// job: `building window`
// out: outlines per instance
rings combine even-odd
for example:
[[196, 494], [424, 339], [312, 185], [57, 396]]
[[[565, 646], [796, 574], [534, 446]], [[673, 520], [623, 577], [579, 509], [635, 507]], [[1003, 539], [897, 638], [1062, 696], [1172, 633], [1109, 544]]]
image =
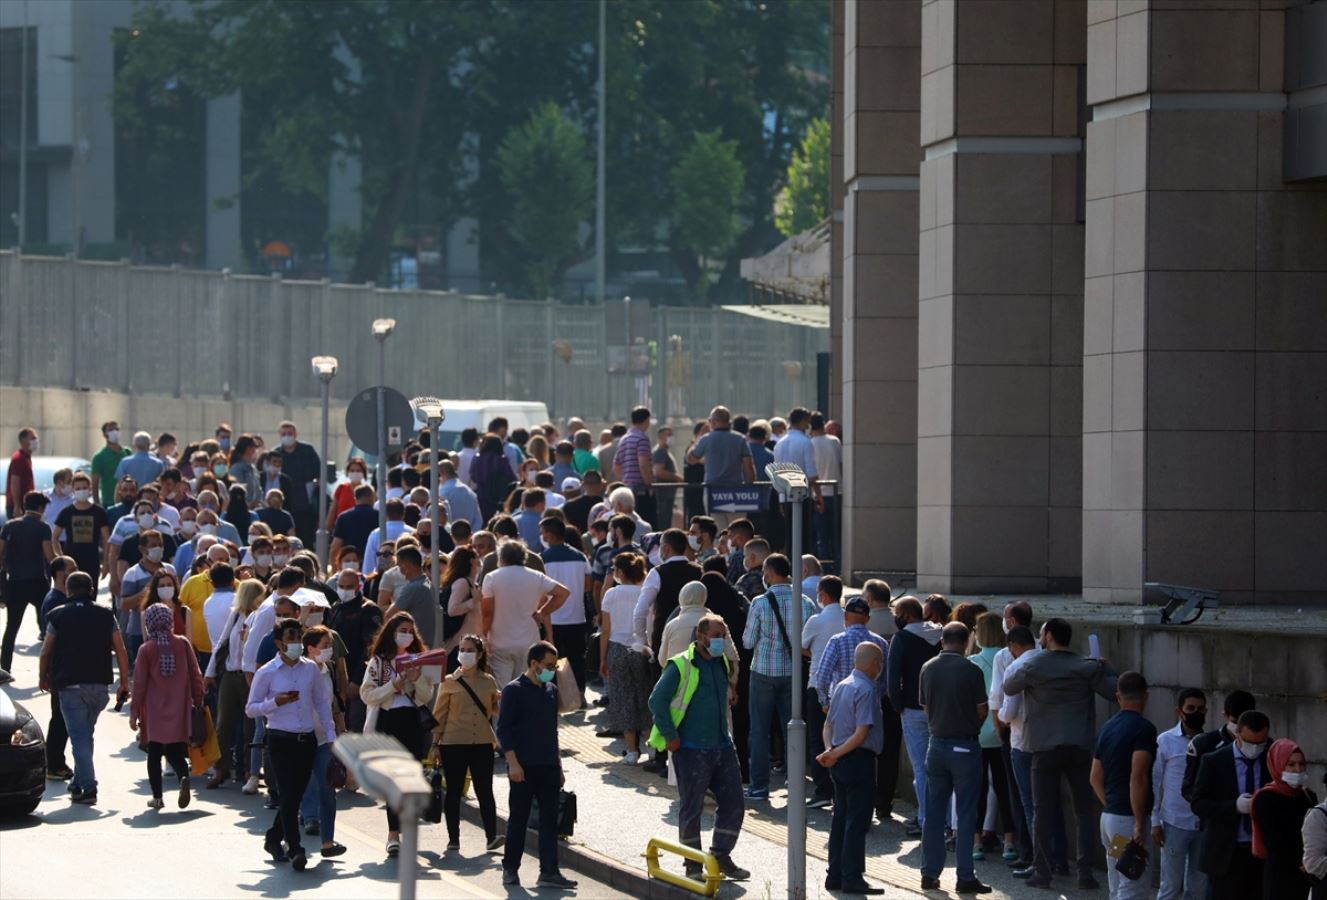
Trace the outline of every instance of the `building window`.
[[37, 32], [36, 27], [0, 29], [0, 146], [6, 153], [19, 147], [21, 130], [23, 38], [27, 35], [27, 116], [28, 122], [27, 139], [29, 148], [37, 144]]

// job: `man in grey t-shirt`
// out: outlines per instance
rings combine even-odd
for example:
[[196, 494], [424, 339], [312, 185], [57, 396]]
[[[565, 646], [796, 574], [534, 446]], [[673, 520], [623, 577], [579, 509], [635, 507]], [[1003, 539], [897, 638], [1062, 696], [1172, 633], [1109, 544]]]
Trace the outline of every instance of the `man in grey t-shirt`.
[[[742, 435], [731, 430], [731, 413], [725, 406], [715, 406], [709, 417], [710, 432], [701, 437], [687, 455], [687, 462], [692, 465], [705, 464], [705, 485], [737, 485], [757, 480], [749, 445]], [[735, 519], [742, 516], [738, 513], [707, 510], [722, 531]]]
[[408, 612], [415, 621], [416, 631], [424, 642], [431, 646], [441, 645], [440, 635], [434, 633], [438, 624], [437, 611], [439, 607], [435, 590], [425, 575], [422, 566], [422, 556], [415, 546], [404, 546], [396, 552], [396, 562], [406, 582], [393, 596], [392, 605], [384, 616], [384, 622], [397, 612]]

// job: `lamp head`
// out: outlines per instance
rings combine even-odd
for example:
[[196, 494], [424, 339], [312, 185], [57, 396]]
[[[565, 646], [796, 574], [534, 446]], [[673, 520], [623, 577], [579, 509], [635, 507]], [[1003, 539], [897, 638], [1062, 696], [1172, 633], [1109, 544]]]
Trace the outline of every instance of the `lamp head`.
[[335, 376], [338, 366], [338, 361], [335, 357], [329, 356], [315, 356], [311, 361], [314, 372], [321, 380], [328, 381]]
[[415, 397], [411, 402], [415, 409], [422, 413], [430, 424], [441, 423], [445, 417], [445, 412], [443, 408], [443, 401], [435, 397], [429, 396]]
[[396, 324], [396, 320], [392, 318], [375, 319], [372, 325], [372, 331], [375, 338], [381, 341], [392, 334]]

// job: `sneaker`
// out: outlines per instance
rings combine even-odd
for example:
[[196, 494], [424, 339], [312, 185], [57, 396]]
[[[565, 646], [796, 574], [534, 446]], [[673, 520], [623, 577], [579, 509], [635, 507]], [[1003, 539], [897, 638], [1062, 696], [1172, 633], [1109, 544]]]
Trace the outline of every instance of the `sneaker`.
[[256, 795], [259, 790], [259, 778], [255, 775], [251, 775], [244, 784], [240, 791], [247, 795]]
[[88, 791], [81, 791], [76, 794], [71, 794], [71, 798], [74, 803], [86, 805], [94, 805], [97, 801], [97, 791], [95, 789]]
[[347, 848], [338, 842], [333, 841], [329, 844], [321, 846], [319, 853], [323, 858], [330, 858], [342, 855], [347, 852]]
[[698, 881], [705, 881], [704, 869], [701, 863], [691, 860], [686, 860], [684, 864], [684, 874], [687, 878]]
[[823, 809], [831, 807], [833, 802], [831, 798], [822, 798], [812, 797], [807, 804], [808, 808], [813, 809]]
[[624, 756], [623, 762], [629, 765], [634, 765], [638, 764], [640, 757], [639, 752], [629, 751]]
[[770, 798], [768, 789], [757, 789], [748, 787], [743, 794], [744, 798], [748, 800], [766, 801]]
[[386, 844], [386, 852], [389, 857], [395, 857], [399, 854], [400, 848], [400, 840], [388, 840]]
[[490, 853], [502, 848], [505, 844], [505, 835], [498, 835], [489, 840], [485, 851]]
[[54, 768], [48, 768], [46, 778], [53, 781], [60, 780], [70, 780], [73, 776], [73, 771], [66, 766], [61, 766]]
[[187, 808], [191, 801], [191, 786], [189, 776], [180, 777], [179, 784], [178, 807], [182, 809]]
[[1019, 859], [1019, 854], [1016, 848], [1012, 845], [1006, 845], [1002, 855], [1002, 858], [1007, 861], [1015, 861]]
[[574, 890], [577, 886], [577, 881], [568, 879], [559, 872], [542, 874], [537, 878], [536, 886], [550, 888], [566, 890]]
[[715, 857], [721, 873], [728, 879], [734, 881], [744, 881], [749, 880], [751, 876], [750, 872], [737, 866], [729, 855], [717, 855], [716, 853]]
[[453, 851], [459, 851], [460, 847], [460, 842], [459, 838], [451, 838], [446, 845], [446, 849], [448, 852]]
[[603, 729], [595, 732], [595, 738], [609, 739], [623, 736], [622, 731], [611, 729]]
[[153, 809], [162, 809], [164, 806], [164, 800], [160, 797], [152, 797], [147, 803], [148, 808]]
[[1036, 875], [1035, 866], [1029, 865], [1023, 868], [1015, 868], [1012, 872], [1013, 877], [1021, 879], [1030, 879]]
[[963, 894], [967, 893], [978, 894], [983, 894], [992, 892], [992, 887], [981, 882], [979, 879], [974, 878], [972, 879], [958, 879], [955, 889], [957, 893]]
[[502, 883], [505, 886], [520, 886], [519, 871], [503, 868]]
[[974, 847], [971, 858], [975, 861], [984, 861], [986, 857], [983, 848], [979, 847]]

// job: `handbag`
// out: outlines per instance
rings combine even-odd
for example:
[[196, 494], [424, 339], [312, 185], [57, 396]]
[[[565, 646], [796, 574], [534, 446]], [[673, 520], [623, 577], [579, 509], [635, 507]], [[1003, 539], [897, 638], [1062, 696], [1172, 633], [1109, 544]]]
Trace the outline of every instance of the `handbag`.
[[[575, 792], [560, 788], [558, 799], [558, 812], [556, 830], [558, 836], [565, 839], [573, 836], [575, 826], [578, 816], [578, 806]], [[537, 831], [539, 819], [538, 810], [538, 800], [534, 799], [531, 807], [530, 826]]]
[[191, 708], [190, 746], [197, 747], [204, 744], [207, 737], [208, 711], [206, 705], [200, 705]]
[[1130, 841], [1120, 855], [1115, 865], [1116, 870], [1129, 879], [1136, 881], [1148, 872], [1148, 852], [1141, 844], [1135, 841]]
[[425, 772], [430, 785], [430, 797], [429, 802], [421, 817], [425, 821], [435, 824], [441, 823], [443, 816], [443, 808], [444, 786], [443, 775], [440, 769], [434, 768]]
[[196, 776], [202, 775], [221, 758], [221, 753], [209, 710], [205, 706], [201, 708], [204, 718], [205, 739], [199, 744], [189, 746], [188, 751], [191, 767], [191, 773]]
[[344, 764], [333, 754], [329, 761], [326, 773], [327, 781], [328, 785], [334, 789], [339, 789], [345, 787], [347, 780], [347, 770]]

